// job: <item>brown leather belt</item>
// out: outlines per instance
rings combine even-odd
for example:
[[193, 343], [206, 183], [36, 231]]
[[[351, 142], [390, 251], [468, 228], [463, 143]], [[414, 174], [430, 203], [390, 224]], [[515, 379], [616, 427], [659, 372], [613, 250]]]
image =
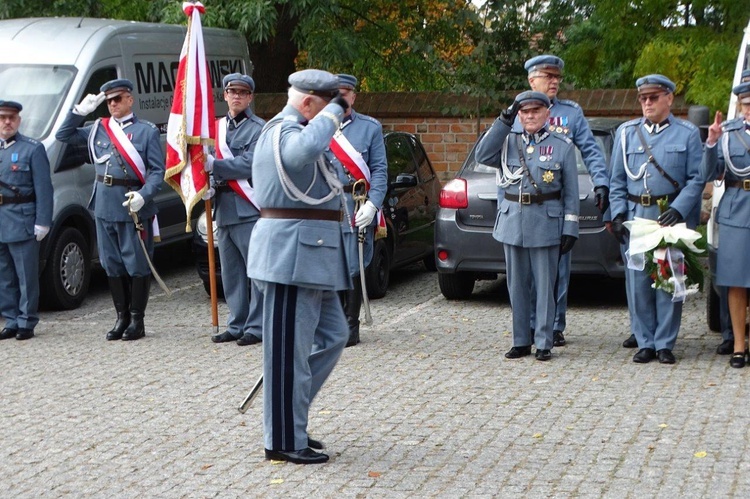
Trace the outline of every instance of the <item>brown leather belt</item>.
[[505, 192], [504, 196], [506, 200], [519, 202], [519, 198], [521, 204], [528, 205], [533, 203], [542, 204], [544, 201], [560, 199], [561, 197], [561, 191], [555, 191], [539, 194], [521, 193], [520, 198], [518, 193], [511, 193]]
[[343, 192], [348, 193], [352, 193], [354, 184], [345, 184], [347, 185], [343, 185]]
[[234, 192], [232, 188], [228, 185], [226, 184], [223, 184], [215, 186], [215, 191], [216, 193], [227, 192]]
[[17, 204], [34, 202], [36, 198], [34, 194], [26, 196], [15, 196], [11, 197], [0, 195], [0, 205], [9, 204]]
[[102, 183], [107, 186], [116, 186], [139, 187], [142, 185], [140, 181], [136, 179], [126, 179], [114, 178], [110, 175], [97, 175], [96, 178], [97, 181]]
[[740, 188], [746, 191], [750, 191], [750, 179], [745, 179], [741, 180], [725, 180], [725, 186], [728, 187]]
[[285, 219], [323, 220], [330, 221], [335, 221], [340, 222], [343, 218], [341, 210], [313, 209], [283, 208], [262, 208], [260, 211], [260, 218]]
[[652, 195], [648, 194], [636, 195], [628, 193], [626, 198], [631, 201], [642, 205], [646, 207], [657, 204], [657, 200], [662, 199], [666, 199], [668, 202], [672, 202], [677, 197], [678, 193], [667, 194], [663, 195]]

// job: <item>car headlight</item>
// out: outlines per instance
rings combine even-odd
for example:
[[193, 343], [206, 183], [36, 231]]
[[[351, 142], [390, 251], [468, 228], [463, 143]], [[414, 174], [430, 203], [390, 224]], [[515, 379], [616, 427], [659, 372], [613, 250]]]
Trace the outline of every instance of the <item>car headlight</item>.
[[[196, 230], [205, 243], [208, 244], [208, 238], [207, 219], [205, 211], [199, 217], [196, 224]], [[213, 241], [214, 247], [218, 247], [218, 242], [217, 227], [215, 223], [212, 224], [213, 234]]]

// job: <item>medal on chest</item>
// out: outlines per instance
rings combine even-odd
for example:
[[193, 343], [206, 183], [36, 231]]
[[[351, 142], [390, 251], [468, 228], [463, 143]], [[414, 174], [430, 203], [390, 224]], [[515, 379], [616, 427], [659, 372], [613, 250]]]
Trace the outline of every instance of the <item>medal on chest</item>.
[[543, 173], [542, 177], [543, 181], [548, 184], [553, 182], [555, 178], [553, 171], [549, 170], [547, 170]]

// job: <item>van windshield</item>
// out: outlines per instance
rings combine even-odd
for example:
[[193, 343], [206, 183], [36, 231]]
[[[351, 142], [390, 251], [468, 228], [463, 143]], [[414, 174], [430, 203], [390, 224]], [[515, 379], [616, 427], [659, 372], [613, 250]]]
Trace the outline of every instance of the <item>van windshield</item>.
[[22, 104], [23, 108], [21, 115], [22, 119], [19, 131], [23, 134], [38, 140], [45, 138], [49, 133], [62, 105], [64, 97], [68, 92], [76, 72], [74, 67], [30, 65], [14, 65], [0, 64], [0, 99], [16, 101]]

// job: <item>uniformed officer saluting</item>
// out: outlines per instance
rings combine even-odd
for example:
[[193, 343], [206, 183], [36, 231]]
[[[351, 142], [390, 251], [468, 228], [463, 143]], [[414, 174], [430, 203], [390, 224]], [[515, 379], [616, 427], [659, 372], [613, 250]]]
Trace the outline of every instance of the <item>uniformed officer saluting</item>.
[[38, 273], [39, 243], [50, 230], [53, 206], [53, 190], [50, 177], [50, 165], [43, 145], [17, 132], [21, 122], [22, 104], [12, 101], [0, 100], [0, 290], [0, 311], [5, 321], [5, 326], [0, 333], [0, 339], [26, 340], [34, 336], [34, 329], [39, 320], [37, 313], [39, 298], [39, 277]]
[[[555, 309], [555, 284], [560, 256], [570, 251], [578, 237], [578, 220], [579, 208], [577, 170], [574, 145], [566, 136], [550, 131], [548, 126], [550, 100], [543, 92], [527, 91], [518, 95], [511, 107], [501, 113], [476, 148], [476, 159], [480, 163], [499, 168], [498, 183], [498, 214], [492, 236], [503, 244], [507, 269], [507, 280], [513, 316], [513, 347], [505, 354], [505, 358], [514, 359], [530, 355], [532, 341], [536, 346], [536, 359], [543, 361], [550, 360], [553, 343], [552, 329]], [[533, 340], [529, 326], [532, 305], [532, 284], [535, 291], [536, 330]], [[517, 113], [522, 127], [522, 131], [510, 131]]]
[[349, 104], [338, 94], [339, 81], [336, 76], [324, 71], [309, 69], [289, 75], [288, 103], [282, 111], [266, 124], [257, 143], [253, 160], [252, 176], [262, 213], [250, 239], [248, 274], [263, 295], [263, 312], [264, 438], [266, 459], [283, 460], [301, 464], [323, 463], [329, 456], [311, 449], [322, 449], [322, 443], [309, 439], [307, 431], [309, 406], [339, 359], [348, 338], [348, 328], [337, 292], [351, 287], [340, 223], [342, 219], [342, 186], [332, 165], [325, 161], [324, 154]]
[[[386, 155], [381, 124], [373, 118], [355, 112], [352, 108], [356, 98], [357, 79], [352, 75], [338, 74], [340, 94], [350, 106], [346, 112], [340, 127], [341, 132], [334, 135], [328, 159], [337, 167], [338, 177], [344, 185], [347, 204], [347, 212], [352, 215], [345, 220], [342, 225], [350, 275], [354, 288], [340, 293], [349, 328], [349, 338], [346, 347], [355, 345], [360, 342], [359, 325], [360, 310], [362, 303], [362, 282], [360, 274], [358, 247], [358, 232], [364, 230], [363, 258], [364, 268], [368, 266], [373, 256], [374, 236], [378, 221], [376, 215], [383, 203], [387, 190], [388, 175]], [[356, 211], [352, 192], [353, 184], [360, 179], [365, 179], [368, 186], [366, 201]]]
[[[551, 101], [549, 124], [549, 130], [559, 134], [565, 134], [579, 149], [594, 186], [594, 193], [596, 205], [603, 215], [609, 206], [609, 174], [604, 155], [591, 130], [579, 105], [575, 101], [558, 99], [557, 95], [563, 78], [562, 73], [564, 66], [563, 60], [553, 55], [540, 55], [526, 61], [524, 66], [528, 73], [528, 81], [532, 90], [545, 93]], [[553, 328], [554, 346], [564, 346], [566, 342], [563, 333], [566, 327], [567, 300], [571, 268], [571, 253], [569, 252], [560, 258], [555, 299], [555, 318]], [[533, 307], [531, 329], [535, 328]], [[517, 120], [514, 131], [519, 131], [521, 127]]]
[[[153, 253], [153, 218], [158, 212], [153, 198], [161, 190], [165, 169], [164, 156], [159, 140], [159, 133], [155, 125], [138, 119], [132, 112], [133, 101], [133, 83], [126, 79], [116, 79], [103, 84], [98, 95], [89, 94], [69, 113], [56, 135], [57, 140], [72, 144], [88, 144], [90, 156], [96, 170], [96, 178], [89, 207], [94, 209], [99, 257], [107, 276], [117, 315], [115, 326], [106, 336], [107, 340], [136, 340], [145, 336], [144, 319], [151, 279], [151, 270], [138, 238], [144, 238], [150, 259]], [[78, 128], [105, 98], [111, 118], [97, 120], [94, 124]], [[143, 230], [137, 230], [130, 212], [136, 212]]]
[[226, 331], [211, 338], [214, 343], [236, 341], [239, 346], [258, 344], [262, 340], [261, 308], [256, 288], [251, 286], [246, 273], [237, 269], [246, 269], [248, 261], [248, 249], [250, 236], [259, 216], [259, 210], [251, 182], [253, 153], [264, 122], [250, 110], [255, 86], [254, 80], [249, 76], [234, 72], [223, 78], [224, 97], [229, 107], [228, 115], [216, 122], [216, 141], [215, 156], [210, 155], [205, 169], [212, 173], [216, 183], [215, 214], [218, 231], [218, 245], [221, 263], [221, 273], [225, 299], [229, 308]]
[[721, 124], [721, 113], [717, 111], [714, 123], [709, 127], [702, 167], [705, 179], [709, 181], [723, 175], [726, 190], [719, 204], [717, 215], [720, 242], [717, 255], [716, 285], [728, 288], [728, 304], [733, 332], [733, 352], [730, 362], [731, 367], [742, 368], [746, 363], [745, 327], [748, 299], [747, 290], [750, 286], [750, 269], [748, 265], [747, 251], [750, 246], [750, 82], [738, 84], [732, 92], [739, 97], [740, 115], [735, 119]]
[[[612, 229], [620, 244], [626, 244], [628, 233], [622, 222], [638, 217], [657, 221], [664, 226], [671, 226], [684, 221], [690, 229], [697, 225], [699, 214], [698, 210], [704, 184], [700, 169], [702, 149], [699, 131], [694, 125], [671, 115], [675, 84], [663, 75], [653, 74], [639, 78], [636, 83], [644, 117], [626, 122], [618, 128], [613, 149], [610, 198], [613, 217]], [[653, 281], [646, 271], [626, 268], [626, 291], [631, 320], [631, 333], [635, 336], [639, 349], [632, 359], [637, 363], [646, 363], [658, 357], [660, 363], [671, 364], [675, 362], [673, 351], [681, 321], [682, 302], [673, 302], [670, 294], [652, 288]], [[671, 206], [660, 215], [657, 199], [666, 199]]]

